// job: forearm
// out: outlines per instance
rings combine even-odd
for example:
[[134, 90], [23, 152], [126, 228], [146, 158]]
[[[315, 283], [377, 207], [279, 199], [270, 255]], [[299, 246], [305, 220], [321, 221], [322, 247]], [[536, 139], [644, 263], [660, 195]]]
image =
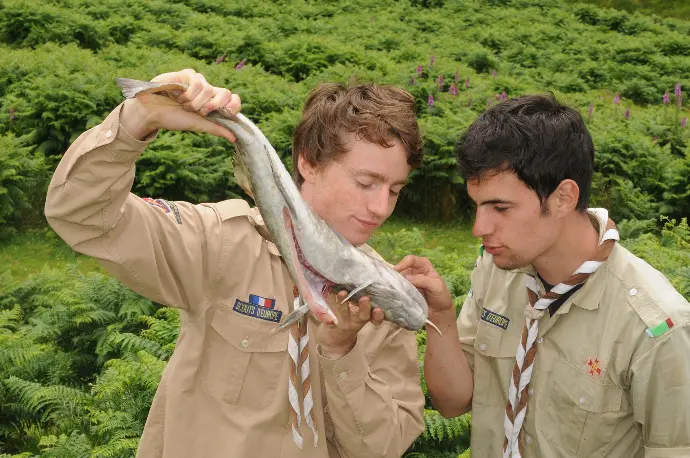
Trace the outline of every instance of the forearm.
[[99, 125], [81, 135], [70, 147], [61, 160], [50, 183], [46, 199], [45, 214], [49, 223], [62, 238], [73, 247], [87, 240], [98, 237], [112, 229], [120, 217], [120, 210], [130, 192], [134, 179], [134, 163], [149, 143], [136, 140], [125, 131], [120, 123], [122, 106], [119, 106]]
[[473, 375], [469, 364], [460, 344], [457, 331], [454, 310], [450, 309], [440, 313], [430, 313], [429, 318], [442, 332], [442, 336], [432, 330], [427, 331], [427, 339], [424, 368], [426, 384], [434, 406], [443, 416], [448, 418], [458, 416], [471, 410], [471, 404], [473, 388]]

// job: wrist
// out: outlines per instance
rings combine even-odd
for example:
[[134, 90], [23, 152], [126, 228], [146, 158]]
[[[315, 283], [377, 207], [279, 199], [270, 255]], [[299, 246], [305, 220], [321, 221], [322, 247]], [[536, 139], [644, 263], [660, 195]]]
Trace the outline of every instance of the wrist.
[[319, 343], [320, 354], [324, 357], [333, 360], [337, 360], [345, 356], [355, 347], [356, 341], [356, 335], [350, 339], [334, 342], [330, 341], [326, 339]]
[[429, 309], [428, 314], [428, 319], [434, 324], [438, 327], [450, 325], [455, 326], [456, 324], [456, 316], [454, 307], [451, 307], [440, 310]]
[[149, 137], [159, 129], [152, 111], [144, 104], [140, 100], [136, 99], [129, 99], [124, 102], [120, 117], [120, 123], [130, 135], [137, 140], [142, 141]]

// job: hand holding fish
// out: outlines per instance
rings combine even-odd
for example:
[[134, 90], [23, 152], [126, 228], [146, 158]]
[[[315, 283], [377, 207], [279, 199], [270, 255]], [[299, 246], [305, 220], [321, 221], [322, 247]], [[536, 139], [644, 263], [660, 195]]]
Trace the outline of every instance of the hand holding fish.
[[384, 313], [380, 308], [372, 307], [370, 299], [366, 296], [361, 296], [357, 302], [343, 301], [348, 294], [342, 290], [338, 295], [337, 305], [332, 308], [338, 319], [338, 324], [333, 326], [321, 325], [318, 332], [318, 340], [323, 357], [335, 360], [339, 359], [349, 353], [355, 345], [358, 333], [369, 320], [375, 325], [381, 324], [384, 319]]
[[408, 255], [399, 262], [394, 268], [399, 272], [422, 293], [426, 300], [429, 310], [430, 320], [434, 313], [442, 313], [448, 310], [454, 310], [451, 294], [442, 278], [435, 270], [430, 261], [426, 258], [412, 255]]
[[[232, 131], [216, 123], [204, 119], [209, 113], [217, 110], [231, 114], [239, 113], [241, 106], [240, 97], [227, 89], [213, 86], [207, 82], [203, 75], [188, 68], [181, 71], [161, 74], [151, 80], [162, 85], [157, 93], [144, 93], [138, 97], [127, 100], [124, 105], [121, 121], [125, 129], [136, 138], [142, 140], [160, 128], [177, 131], [192, 131], [209, 133], [235, 142], [236, 138]], [[188, 85], [187, 89], [182, 92], [179, 88], [179, 84]], [[170, 83], [170, 88], [166, 90], [165, 83]]]

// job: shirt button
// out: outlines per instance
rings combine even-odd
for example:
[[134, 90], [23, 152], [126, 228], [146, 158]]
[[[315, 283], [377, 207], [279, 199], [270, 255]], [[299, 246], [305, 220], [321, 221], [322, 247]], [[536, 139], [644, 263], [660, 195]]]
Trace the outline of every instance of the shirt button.
[[484, 343], [481, 343], [480, 345], [480, 349], [481, 351], [485, 351], [487, 347], [488, 346]]
[[248, 339], [244, 339], [241, 343], [241, 346], [244, 348], [248, 347], [249, 343]]
[[105, 135], [108, 139], [109, 138], [112, 136], [112, 131], [110, 130], [108, 130]]
[[635, 296], [637, 293], [638, 292], [636, 288], [631, 288], [633, 289], [630, 289], [629, 293], [631, 296]]
[[585, 398], [586, 397], [582, 396], [579, 398], [579, 402], [580, 404], [584, 404], [585, 402]]
[[533, 396], [534, 392], [534, 389], [533, 388], [529, 388], [528, 392], [529, 396]]
[[543, 337], [539, 337], [537, 340], [537, 343], [541, 344], [543, 341], [544, 340]]
[[339, 376], [340, 379], [343, 380], [347, 377], [347, 373], [344, 371], [340, 373]]
[[532, 443], [532, 439], [530, 435], [525, 435], [525, 439], [527, 443], [527, 444], [531, 444]]

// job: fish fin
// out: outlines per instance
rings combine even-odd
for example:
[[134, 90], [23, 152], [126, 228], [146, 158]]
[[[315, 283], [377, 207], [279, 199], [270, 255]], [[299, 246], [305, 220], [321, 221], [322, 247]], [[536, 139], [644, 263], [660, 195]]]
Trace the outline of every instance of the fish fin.
[[283, 330], [287, 329], [295, 323], [297, 322], [310, 311], [308, 306], [303, 305], [288, 314], [283, 322], [275, 328], [270, 331], [268, 335], [272, 335]]
[[369, 286], [373, 283], [373, 280], [368, 281], [370, 282], [366, 282], [356, 287], [353, 291], [349, 293], [347, 297], [342, 300], [341, 303], [342, 304], [349, 300], [353, 296], [360, 291]]
[[429, 319], [425, 320], [426, 325], [431, 327], [441, 336], [443, 335], [441, 331], [439, 330], [437, 326], [433, 324]]
[[[236, 155], [233, 155], [232, 161], [233, 169], [233, 173], [236, 182], [244, 191], [248, 195], [255, 201], [255, 198], [252, 189], [247, 166], [240, 158], [240, 154]], [[238, 145], [235, 145], [235, 149], [239, 147]]]
[[145, 93], [174, 92], [172, 91], [183, 92], [188, 88], [188, 85], [182, 83], [164, 82], [152, 82], [127, 78], [115, 78], [116, 82], [120, 87], [125, 98], [133, 98], [140, 94]]

